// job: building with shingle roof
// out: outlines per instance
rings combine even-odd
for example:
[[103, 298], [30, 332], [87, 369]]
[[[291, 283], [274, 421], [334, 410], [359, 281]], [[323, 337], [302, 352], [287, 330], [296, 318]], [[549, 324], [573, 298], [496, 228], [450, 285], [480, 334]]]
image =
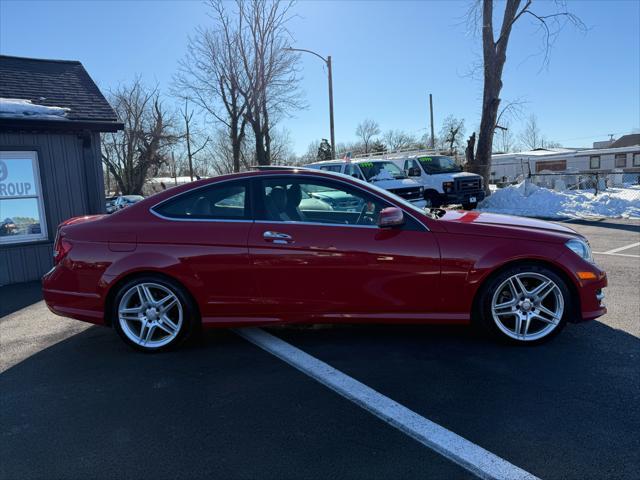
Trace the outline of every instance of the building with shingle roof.
[[0, 55], [0, 266], [0, 285], [36, 280], [51, 267], [53, 246], [58, 224], [71, 217], [105, 212], [104, 185], [100, 146], [101, 132], [115, 132], [124, 128], [115, 112], [80, 61], [37, 59]]

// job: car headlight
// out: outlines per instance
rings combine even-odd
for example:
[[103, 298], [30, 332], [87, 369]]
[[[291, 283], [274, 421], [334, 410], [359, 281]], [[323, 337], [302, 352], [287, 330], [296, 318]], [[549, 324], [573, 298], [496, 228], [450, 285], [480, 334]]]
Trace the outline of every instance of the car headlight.
[[453, 182], [449, 181], [445, 182], [444, 181], [442, 185], [444, 193], [445, 192], [448, 192], [453, 191]]
[[576, 238], [570, 240], [565, 243], [566, 246], [575, 253], [586, 261], [593, 262], [593, 259], [591, 249], [588, 243], [581, 239]]

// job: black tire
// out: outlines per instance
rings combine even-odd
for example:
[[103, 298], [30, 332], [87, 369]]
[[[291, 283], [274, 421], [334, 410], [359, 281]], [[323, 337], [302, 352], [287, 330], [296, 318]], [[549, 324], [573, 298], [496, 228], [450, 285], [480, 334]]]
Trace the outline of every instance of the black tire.
[[441, 207], [443, 203], [440, 194], [435, 191], [431, 190], [424, 193], [424, 200], [427, 202], [426, 207], [431, 208], [437, 208]]
[[[531, 263], [516, 265], [508, 268], [489, 278], [480, 290], [477, 304], [478, 309], [475, 321], [494, 338], [504, 343], [515, 345], [535, 345], [547, 342], [560, 333], [565, 326], [569, 317], [575, 313], [574, 306], [570, 291], [564, 279], [550, 269], [542, 265]], [[519, 339], [511, 337], [499, 327], [492, 313], [492, 301], [497, 289], [507, 280], [517, 274], [527, 274], [529, 273], [541, 275], [552, 281], [558, 288], [564, 303], [564, 307], [561, 319], [552, 330], [540, 338], [534, 339]]]
[[473, 210], [477, 208], [477, 202], [473, 202], [475, 203], [462, 203], [462, 206], [463, 210]]
[[[118, 334], [126, 344], [135, 349], [147, 353], [154, 353], [166, 351], [176, 348], [180, 345], [196, 331], [199, 324], [198, 310], [191, 297], [179, 283], [166, 277], [159, 275], [146, 275], [131, 279], [120, 286], [115, 296], [111, 306], [111, 322]], [[163, 345], [155, 347], [150, 347], [138, 344], [131, 339], [123, 329], [120, 320], [118, 312], [121, 301], [126, 293], [134, 287], [142, 284], [156, 284], [161, 286], [173, 293], [177, 299], [182, 310], [182, 321], [177, 333], [169, 342]]]

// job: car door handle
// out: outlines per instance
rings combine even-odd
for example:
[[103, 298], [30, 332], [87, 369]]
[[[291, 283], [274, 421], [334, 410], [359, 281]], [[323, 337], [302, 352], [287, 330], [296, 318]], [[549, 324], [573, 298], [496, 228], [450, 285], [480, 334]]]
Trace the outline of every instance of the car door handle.
[[265, 231], [263, 234], [263, 238], [267, 241], [277, 244], [285, 244], [292, 243], [292, 238], [290, 235], [283, 233], [272, 231]]

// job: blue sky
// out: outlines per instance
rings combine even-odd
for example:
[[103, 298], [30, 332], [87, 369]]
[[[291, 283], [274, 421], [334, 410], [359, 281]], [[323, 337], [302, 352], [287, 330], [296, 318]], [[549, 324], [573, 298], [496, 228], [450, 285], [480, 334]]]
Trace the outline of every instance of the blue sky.
[[[436, 132], [446, 114], [466, 119], [467, 134], [479, 124], [482, 82], [466, 75], [481, 53], [479, 39], [467, 33], [464, 19], [469, 3], [465, 1], [376, 1], [300, 1], [296, 7], [297, 17], [290, 23], [295, 46], [333, 56], [336, 133], [337, 142], [354, 140], [356, 126], [363, 118], [375, 118], [383, 129], [401, 129], [421, 136], [428, 126], [427, 98], [430, 91], [434, 96]], [[558, 37], [547, 68], [542, 67], [541, 38], [529, 19], [516, 26], [510, 43], [504, 77], [503, 99], [526, 99], [525, 114], [535, 113], [545, 136], [566, 146], [590, 146], [592, 141], [607, 139], [610, 132], [618, 136], [640, 128], [640, 1], [572, 0], [568, 6], [590, 28], [585, 34], [569, 26]], [[137, 74], [167, 90], [194, 27], [208, 23], [206, 8], [200, 1], [89, 1], [81, 2], [0, 0], [0, 53], [9, 55], [80, 60], [104, 90], [130, 80]], [[305, 54], [302, 60], [302, 86], [308, 108], [281, 122], [289, 130], [295, 152], [303, 153], [312, 140], [329, 136], [326, 74], [321, 60]], [[543, 10], [551, 3], [536, 1]], [[513, 130], [517, 133], [521, 127], [514, 123]], [[502, 9], [503, 2], [497, 2], [496, 9]]]

